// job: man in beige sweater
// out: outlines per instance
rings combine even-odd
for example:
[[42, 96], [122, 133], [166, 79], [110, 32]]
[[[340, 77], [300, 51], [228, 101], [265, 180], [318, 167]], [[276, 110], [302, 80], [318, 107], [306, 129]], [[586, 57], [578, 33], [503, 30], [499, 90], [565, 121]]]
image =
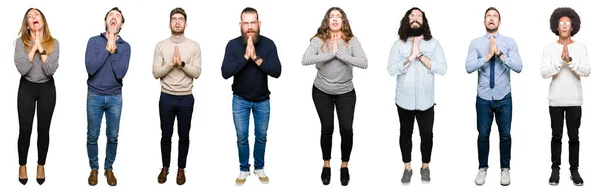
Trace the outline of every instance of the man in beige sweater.
[[189, 146], [189, 134], [194, 103], [194, 98], [192, 93], [193, 83], [193, 78], [197, 79], [201, 72], [201, 51], [198, 43], [185, 37], [184, 33], [186, 26], [187, 16], [185, 12], [182, 8], [175, 8], [170, 13], [170, 27], [172, 36], [158, 43], [155, 49], [153, 65], [153, 74], [156, 79], [160, 79], [161, 85], [161, 94], [159, 102], [159, 110], [162, 134], [161, 143], [161, 148], [163, 167], [158, 177], [159, 184], [166, 182], [170, 164], [171, 144], [171, 140], [175, 118], [177, 118], [178, 126], [179, 144], [178, 169], [176, 181], [177, 185], [182, 185], [186, 182], [184, 171], [186, 163]]

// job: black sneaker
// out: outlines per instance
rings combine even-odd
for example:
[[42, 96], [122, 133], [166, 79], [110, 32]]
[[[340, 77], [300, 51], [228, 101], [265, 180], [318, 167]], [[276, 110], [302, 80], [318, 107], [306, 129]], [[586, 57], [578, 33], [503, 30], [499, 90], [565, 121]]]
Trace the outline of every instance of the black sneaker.
[[579, 173], [578, 170], [571, 170], [571, 179], [573, 182], [575, 186], [583, 186], [583, 184], [584, 182]]
[[549, 184], [554, 186], [558, 185], [560, 176], [559, 173], [559, 169], [552, 169], [551, 175], [549, 180]]
[[341, 167], [340, 174], [341, 172], [340, 177], [341, 185], [343, 186], [347, 186], [349, 182], [350, 178], [349, 171], [347, 167], [343, 167], [342, 169]]
[[329, 167], [323, 167], [321, 175], [321, 179], [324, 185], [328, 185], [330, 184], [331, 172], [331, 168]]

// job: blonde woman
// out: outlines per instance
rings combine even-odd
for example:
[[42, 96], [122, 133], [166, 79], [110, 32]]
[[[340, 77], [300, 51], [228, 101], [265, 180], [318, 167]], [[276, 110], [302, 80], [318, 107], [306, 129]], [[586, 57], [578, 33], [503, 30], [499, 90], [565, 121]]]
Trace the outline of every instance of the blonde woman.
[[16, 40], [14, 58], [17, 70], [21, 75], [17, 101], [19, 123], [20, 129], [18, 142], [19, 166], [19, 180], [24, 186], [28, 180], [26, 165], [32, 130], [34, 115], [37, 109], [37, 135], [38, 163], [36, 180], [41, 186], [45, 181], [45, 172], [44, 167], [49, 144], [49, 131], [56, 100], [56, 91], [54, 83], [53, 76], [58, 67], [59, 49], [59, 44], [57, 40], [52, 37], [44, 14], [39, 9], [33, 8], [29, 8], [24, 16], [20, 32], [21, 37]]

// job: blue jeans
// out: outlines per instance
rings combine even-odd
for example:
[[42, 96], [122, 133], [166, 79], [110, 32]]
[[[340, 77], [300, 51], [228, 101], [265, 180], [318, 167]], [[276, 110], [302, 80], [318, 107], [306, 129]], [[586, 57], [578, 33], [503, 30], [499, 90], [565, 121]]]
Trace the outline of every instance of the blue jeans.
[[490, 101], [477, 97], [476, 101], [477, 121], [477, 126], [479, 134], [478, 137], [478, 146], [479, 168], [488, 168], [489, 143], [489, 138], [493, 119], [495, 115], [500, 137], [500, 158], [501, 168], [510, 168], [511, 146], [511, 135], [510, 135], [512, 116], [512, 102], [511, 93], [508, 93], [503, 99]]
[[254, 115], [254, 122], [255, 128], [254, 132], [255, 136], [254, 152], [254, 165], [255, 169], [263, 169], [264, 165], [264, 158], [267, 139], [267, 131], [270, 113], [270, 100], [266, 100], [258, 102], [254, 102], [246, 100], [240, 96], [234, 94], [232, 104], [233, 117], [237, 136], [237, 143], [240, 166], [240, 171], [249, 171], [250, 166], [249, 161], [249, 156], [250, 152], [248, 139], [250, 111]]
[[87, 134], [87, 149], [90, 166], [92, 170], [99, 170], [98, 161], [98, 145], [97, 143], [100, 132], [101, 123], [103, 115], [106, 114], [106, 133], [107, 137], [106, 152], [106, 156], [104, 166], [104, 170], [112, 170], [112, 166], [115, 161], [118, 141], [118, 136], [122, 105], [122, 94], [112, 95], [100, 95], [88, 91], [87, 102], [87, 119], [88, 123]]

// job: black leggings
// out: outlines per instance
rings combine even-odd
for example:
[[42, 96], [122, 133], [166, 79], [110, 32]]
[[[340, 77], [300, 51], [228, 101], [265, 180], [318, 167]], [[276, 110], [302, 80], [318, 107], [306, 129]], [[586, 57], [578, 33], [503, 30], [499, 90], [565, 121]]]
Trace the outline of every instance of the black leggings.
[[332, 138], [334, 127], [334, 105], [337, 112], [341, 137], [341, 143], [342, 161], [349, 161], [353, 143], [353, 129], [352, 129], [356, 99], [356, 94], [354, 90], [340, 95], [331, 95], [324, 92], [313, 86], [312, 95], [313, 99], [321, 124], [321, 140], [320, 140], [322, 152], [323, 160], [331, 160]]
[[44, 83], [33, 83], [22, 77], [20, 83], [18, 92], [17, 105], [20, 131], [19, 132], [18, 146], [19, 162], [20, 165], [26, 165], [34, 116], [37, 103], [37, 127], [38, 137], [37, 141], [38, 155], [38, 165], [45, 165], [49, 142], [49, 131], [52, 117], [56, 101], [56, 91], [53, 78]]

